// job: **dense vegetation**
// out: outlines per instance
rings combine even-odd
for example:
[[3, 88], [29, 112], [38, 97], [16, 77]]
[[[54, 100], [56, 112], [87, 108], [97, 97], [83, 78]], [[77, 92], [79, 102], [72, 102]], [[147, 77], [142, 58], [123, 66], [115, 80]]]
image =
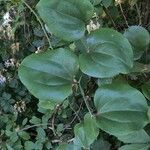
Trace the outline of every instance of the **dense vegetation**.
[[6, 1], [0, 0], [0, 104], [0, 149], [5, 150], [45, 150], [49, 149], [60, 150], [79, 150], [83, 149], [94, 150], [146, 150], [150, 149], [150, 58], [150, 17], [150, 0], [143, 0], [59, 0], [8, 0]]

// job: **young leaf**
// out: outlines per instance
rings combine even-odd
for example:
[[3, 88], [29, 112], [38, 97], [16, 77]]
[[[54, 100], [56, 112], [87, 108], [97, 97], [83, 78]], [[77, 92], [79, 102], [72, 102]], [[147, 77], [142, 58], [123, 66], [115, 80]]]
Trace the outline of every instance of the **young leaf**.
[[24, 146], [25, 150], [32, 150], [36, 147], [35, 143], [34, 143], [30, 141], [26, 141], [24, 144]]
[[51, 32], [58, 37], [62, 38], [64, 40], [68, 41], [72, 41], [77, 40], [83, 37], [86, 29], [85, 26], [86, 21], [90, 20], [91, 16], [92, 17], [94, 9], [92, 4], [91, 4], [89, 0], [40, 0], [40, 1], [37, 5], [37, 7], [39, 14]]
[[58, 103], [54, 102], [56, 101], [48, 100], [39, 100], [38, 106], [44, 109], [51, 110], [53, 110]]
[[75, 145], [78, 145], [85, 148], [89, 148], [89, 147], [96, 139], [99, 133], [99, 129], [98, 129], [94, 118], [90, 118], [92, 117], [88, 114], [86, 114], [84, 118], [84, 122], [83, 123], [79, 123], [75, 126], [74, 131], [75, 135], [75, 139], [74, 141]]
[[83, 41], [87, 48], [85, 52], [79, 56], [79, 58], [80, 68], [82, 72], [90, 76], [100, 78], [109, 78], [119, 74], [119, 73], [123, 73], [125, 74], [129, 73], [133, 65], [133, 54], [131, 46], [127, 39], [121, 34], [118, 32], [112, 29], [106, 28], [102, 28], [98, 30], [97, 30], [90, 35], [86, 37]]
[[36, 124], [40, 124], [41, 123], [41, 119], [37, 118], [39, 117], [33, 116], [32, 117], [32, 118], [29, 122], [36, 125]]
[[29, 140], [30, 139], [30, 135], [26, 132], [24, 131], [20, 131], [22, 132], [18, 132], [18, 134], [21, 138], [25, 140]]
[[106, 132], [115, 136], [122, 136], [142, 129], [148, 122], [148, 115], [147, 117], [148, 106], [145, 97], [137, 90], [131, 87], [127, 84], [123, 83], [116, 81], [118, 82], [113, 82], [112, 84], [106, 85], [102, 85], [96, 92], [94, 98], [95, 107], [96, 107], [98, 112], [96, 120], [99, 127]]
[[150, 144], [131, 144], [129, 145], [125, 145], [119, 148], [119, 150], [148, 150], [150, 146]]
[[76, 55], [72, 52], [68, 50], [60, 48], [55, 50], [37, 54], [33, 54], [25, 58], [21, 64], [19, 68], [19, 76], [21, 81], [34, 96], [41, 100], [47, 100], [52, 99], [55, 101], [61, 101], [68, 97], [72, 92], [72, 87], [74, 76], [77, 73], [79, 65], [78, 64], [78, 59]]
[[41, 143], [45, 141], [46, 137], [46, 134], [43, 128], [40, 127], [36, 129], [37, 133], [37, 135], [36, 139], [40, 141]]

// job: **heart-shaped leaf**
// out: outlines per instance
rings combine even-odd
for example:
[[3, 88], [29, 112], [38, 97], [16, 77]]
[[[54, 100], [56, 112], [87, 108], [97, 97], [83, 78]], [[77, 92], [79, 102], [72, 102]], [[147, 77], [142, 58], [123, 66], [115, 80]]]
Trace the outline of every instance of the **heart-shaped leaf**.
[[85, 148], [89, 148], [89, 147], [96, 139], [99, 133], [99, 129], [97, 127], [96, 122], [94, 118], [90, 118], [92, 117], [88, 114], [86, 114], [84, 118], [84, 122], [77, 124], [76, 125], [74, 129], [75, 136], [75, 140], [74, 141], [75, 145], [78, 145]]
[[127, 39], [121, 34], [118, 32], [112, 29], [106, 28], [102, 28], [98, 30], [97, 30], [90, 35], [88, 36], [84, 39], [82, 41], [86, 47], [86, 51], [82, 54], [79, 57], [80, 68], [82, 72], [90, 76], [100, 78], [107, 78], [112, 77], [119, 74], [119, 73], [123, 73], [125, 74], [129, 73], [133, 65], [133, 54], [131, 46]]
[[73, 41], [79, 39], [84, 36], [84, 33], [86, 29], [85, 27], [85, 23], [92, 17], [94, 9], [92, 4], [91, 4], [89, 0], [40, 0], [40, 1], [37, 5], [37, 7], [39, 14], [43, 20], [46, 24], [50, 31], [51, 32], [55, 35], [64, 40], [69, 41]]
[[130, 27], [124, 32], [124, 36], [128, 39], [132, 46], [134, 51], [135, 59], [137, 59], [141, 56], [148, 46], [150, 42], [150, 35], [148, 31], [144, 28], [140, 26], [132, 26]]
[[76, 55], [72, 52], [68, 50], [60, 48], [60, 49], [55, 50], [37, 54], [33, 54], [25, 58], [21, 64], [19, 68], [19, 76], [21, 81], [34, 96], [41, 100], [46, 100], [53, 99], [51, 100], [61, 101], [68, 97], [72, 92], [72, 86], [74, 78], [74, 75], [77, 73], [79, 65], [78, 64], [78, 59]]
[[148, 115], [147, 117], [148, 106], [145, 97], [137, 90], [129, 86], [128, 84], [116, 81], [111, 84], [106, 85], [102, 85], [96, 92], [94, 98], [95, 107], [97, 108], [98, 114], [97, 112], [97, 117], [96, 119], [99, 127], [106, 132], [115, 136], [121, 136], [143, 129], [143, 128], [148, 122]]

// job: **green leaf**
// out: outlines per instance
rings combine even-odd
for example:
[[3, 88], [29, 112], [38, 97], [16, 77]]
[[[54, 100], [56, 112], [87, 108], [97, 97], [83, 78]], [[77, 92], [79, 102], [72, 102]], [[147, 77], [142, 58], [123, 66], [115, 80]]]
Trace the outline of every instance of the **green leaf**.
[[147, 114], [148, 115], [149, 123], [150, 121], [150, 106], [149, 106]]
[[144, 143], [142, 144], [147, 143], [149, 143], [150, 141], [150, 136], [142, 129], [143, 130], [136, 131], [132, 133], [126, 135], [120, 136], [119, 135], [118, 139], [125, 143]]
[[111, 144], [109, 142], [102, 140], [104, 139], [101, 139], [97, 140], [93, 143], [91, 147], [92, 147], [92, 150], [110, 150], [111, 148]]
[[102, 0], [102, 2], [103, 6], [107, 8], [108, 7], [112, 4], [112, 0]]
[[145, 97], [149, 100], [150, 100], [150, 81], [148, 82], [143, 85], [142, 86], [142, 91]]
[[96, 139], [99, 133], [99, 129], [97, 127], [96, 122], [94, 118], [90, 118], [92, 117], [88, 114], [86, 114], [84, 118], [84, 122], [76, 124], [76, 126], [74, 128], [75, 137], [74, 141], [75, 145], [78, 145], [85, 148], [89, 148], [89, 147]]
[[43, 142], [44, 141], [38, 140], [35, 142], [35, 147], [36, 145], [35, 149], [38, 150], [43, 150], [43, 145], [44, 147]]
[[61, 143], [57, 149], [58, 150], [81, 150], [81, 148], [77, 146], [72, 143], [68, 144], [67, 143], [63, 143], [62, 145]]
[[112, 84], [106, 85], [102, 85], [101, 88], [97, 89], [97, 90], [94, 97], [95, 108], [96, 107], [98, 112], [96, 118], [99, 128], [112, 135], [116, 136], [120, 136], [124, 135], [143, 129], [144, 126], [148, 123], [148, 119], [147, 115], [148, 107], [145, 97], [137, 90], [129, 86], [128, 84], [115, 81]]
[[28, 118], [26, 118], [22, 121], [22, 125], [25, 126], [27, 124], [28, 120]]
[[21, 138], [25, 140], [29, 140], [30, 138], [29, 134], [27, 132], [23, 131], [19, 132], [18, 133], [18, 134]]
[[103, 0], [91, 0], [91, 2], [93, 5], [97, 5], [101, 3], [100, 2]]
[[32, 118], [29, 122], [36, 125], [36, 124], [40, 124], [41, 123], [41, 119], [37, 118], [36, 116], [32, 116]]
[[119, 150], [148, 150], [150, 146], [150, 144], [132, 144], [130, 145], [126, 145], [119, 148]]
[[63, 100], [69, 96], [72, 92], [72, 86], [75, 74], [77, 73], [79, 67], [78, 63], [78, 59], [76, 55], [72, 52], [68, 50], [60, 48], [52, 51], [42, 52], [44, 53], [33, 54], [25, 58], [21, 64], [19, 68], [19, 76], [21, 81], [34, 96], [41, 100], [48, 100], [50, 99], [55, 100], [59, 102]]
[[133, 54], [131, 46], [127, 39], [121, 34], [118, 32], [112, 29], [106, 28], [102, 28], [98, 30], [97, 30], [90, 35], [86, 37], [83, 41], [87, 48], [85, 52], [79, 56], [79, 58], [80, 68], [82, 72], [90, 76], [100, 78], [109, 78], [119, 74], [119, 73], [123, 73], [125, 74], [129, 73], [133, 65]]
[[40, 1], [37, 5], [37, 7], [39, 14], [43, 20], [46, 24], [49, 29], [54, 35], [63, 39], [64, 40], [68, 41], [72, 41], [77, 40], [83, 37], [86, 29], [85, 27], [85, 23], [92, 17], [94, 9], [92, 4], [91, 4], [89, 0], [45, 0], [40, 0]]
[[40, 142], [44, 142], [46, 138], [46, 134], [43, 128], [40, 127], [36, 129], [37, 133], [37, 135], [36, 139], [40, 141]]
[[57, 149], [58, 150], [67, 150], [68, 148], [67, 149], [68, 145], [67, 143], [63, 143], [62, 145], [61, 143]]
[[26, 141], [24, 145], [25, 145], [24, 148], [25, 146], [25, 150], [31, 150], [35, 149], [36, 146], [35, 143], [34, 143], [30, 141]]
[[145, 51], [148, 46], [150, 42], [150, 35], [148, 31], [144, 28], [140, 26], [133, 26], [129, 27], [124, 33], [124, 36], [128, 39], [131, 44], [133, 48], [135, 57], [139, 58], [138, 57], [137, 55], [139, 55], [143, 54], [144, 51], [144, 49]]
[[13, 132], [10, 137], [10, 141], [13, 143], [17, 142], [18, 138], [19, 138], [16, 132]]
[[111, 84], [113, 79], [111, 78], [99, 78], [98, 81], [98, 86], [100, 86], [106, 84]]
[[15, 150], [8, 144], [6, 144], [7, 149], [10, 150]]
[[44, 109], [51, 110], [53, 110], [58, 103], [52, 100], [39, 100], [38, 106]]
[[48, 141], [45, 145], [48, 150], [51, 149], [52, 149], [52, 145], [50, 141]]

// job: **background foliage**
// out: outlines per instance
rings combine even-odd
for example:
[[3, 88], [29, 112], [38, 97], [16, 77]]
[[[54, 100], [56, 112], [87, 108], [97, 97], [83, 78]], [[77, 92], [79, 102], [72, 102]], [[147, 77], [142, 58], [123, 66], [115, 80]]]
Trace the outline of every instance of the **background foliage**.
[[[145, 126], [147, 123], [147, 116], [144, 116], [149, 106], [143, 101], [147, 101], [149, 105], [150, 95], [150, 48], [148, 38], [141, 38], [140, 32], [130, 29], [126, 30], [128, 26], [137, 27], [134, 25], [140, 25], [145, 28], [140, 28], [142, 35], [145, 30], [150, 31], [149, 8], [150, 3], [148, 0], [142, 1], [131, 0], [127, 1], [97, 0], [90, 0], [94, 6], [94, 11], [90, 7], [90, 11], [96, 12], [94, 16], [76, 16], [83, 19], [75, 23], [79, 25], [80, 35], [82, 36], [86, 30], [92, 34], [81, 41], [69, 42], [80, 38], [68, 33], [67, 42], [64, 42], [66, 37], [57, 30], [61, 21], [54, 31], [55, 35], [50, 32], [37, 14], [36, 4], [40, 1], [36, 0], [29, 1], [11, 0], [5, 1], [1, 0], [0, 5], [0, 89], [0, 149], [5, 150], [18, 150], [23, 149], [28, 150], [37, 149], [35, 150], [50, 149], [64, 150], [71, 149], [81, 149], [80, 146], [74, 146], [73, 141], [85, 149], [98, 150], [115, 150], [120, 148], [120, 150], [131, 150], [148, 149], [150, 141], [150, 129], [149, 124]], [[132, 73], [125, 75], [119, 75], [118, 79], [129, 83], [133, 88], [126, 86], [125, 87], [119, 83], [112, 83], [113, 78], [109, 78], [110, 73], [108, 69], [106, 78], [102, 80], [103, 74], [101, 73], [95, 75], [90, 71], [92, 67], [88, 70], [84, 66], [80, 69], [92, 78], [84, 74], [80, 80], [81, 73], [77, 73], [77, 79], [81, 81], [80, 84], [81, 89], [76, 87], [76, 83], [73, 87], [73, 94], [64, 101], [58, 104], [56, 101], [43, 101], [42, 96], [40, 101], [29, 93], [25, 86], [20, 82], [17, 71], [20, 64], [23, 59], [30, 54], [42, 52], [51, 47], [54, 49], [62, 47], [64, 49], [69, 46], [70, 49], [80, 56], [80, 65], [86, 59], [82, 53], [86, 49], [85, 45], [86, 39], [90, 39], [92, 36], [96, 36], [92, 31], [102, 27], [109, 27], [115, 29], [124, 35], [129, 41], [134, 49], [134, 57], [135, 61]], [[113, 110], [106, 113], [106, 108], [97, 103], [98, 96], [103, 96], [102, 103], [107, 101], [106, 94], [102, 95], [108, 85], [112, 93], [117, 89], [116, 84], [120, 89], [129, 88], [130, 97], [130, 101], [124, 105], [128, 107], [129, 103], [134, 105], [131, 108], [139, 111], [133, 116], [129, 115], [126, 121], [124, 118], [128, 116], [121, 118], [114, 113], [112, 103], [106, 105]], [[98, 128], [88, 113], [84, 99], [86, 99], [92, 113], [96, 114], [97, 110], [103, 119], [103, 123], [100, 123]], [[128, 127], [129, 125], [132, 129], [130, 122], [137, 117], [136, 127], [140, 129], [134, 133], [126, 132], [125, 135], [123, 131], [129, 131], [124, 122], [129, 122]], [[114, 128], [108, 131], [106, 125], [111, 126], [109, 118], [111, 117], [115, 120], [119, 120], [124, 128], [119, 130], [114, 121]], [[72, 91], [69, 90], [71, 85], [67, 79], [66, 95], [63, 95], [65, 99]], [[120, 102], [112, 99], [113, 103], [122, 108], [119, 111], [120, 114], [125, 111]], [[119, 72], [123, 73], [127, 73], [125, 69], [121, 67]], [[126, 57], [126, 62], [130, 69], [131, 64]], [[98, 94], [94, 96], [95, 91], [99, 87], [103, 87], [98, 89]], [[133, 39], [141, 42], [132, 43]], [[77, 59], [72, 54], [68, 54], [74, 59]], [[137, 99], [135, 104], [132, 99]], [[87, 29], [83, 26], [88, 24]], [[138, 118], [142, 114], [141, 120]], [[88, 2], [87, 8], [89, 11], [89, 7]], [[110, 64], [108, 59], [106, 63]], [[92, 77], [98, 77], [98, 80]], [[144, 96], [139, 93], [140, 90]], [[51, 23], [47, 26], [50, 28]], [[90, 56], [87, 61], [90, 61]], [[112, 74], [116, 73], [117, 69]], [[69, 78], [70, 82], [73, 79]], [[101, 129], [98, 135], [99, 128]], [[110, 82], [112, 87], [109, 86]], [[88, 19], [92, 17], [90, 21]], [[149, 111], [148, 116], [150, 116]]]

